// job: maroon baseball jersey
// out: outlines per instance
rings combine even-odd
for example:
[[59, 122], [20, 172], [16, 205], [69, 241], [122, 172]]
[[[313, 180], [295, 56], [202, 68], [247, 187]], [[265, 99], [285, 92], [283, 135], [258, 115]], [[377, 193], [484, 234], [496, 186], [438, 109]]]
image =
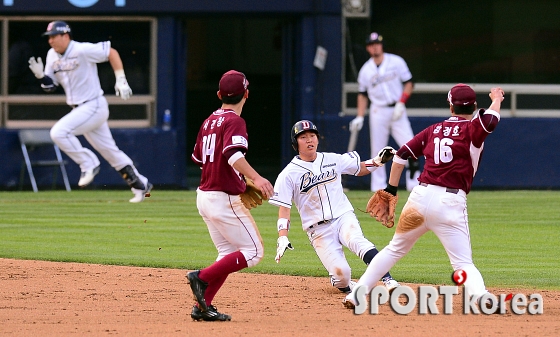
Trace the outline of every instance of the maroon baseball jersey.
[[423, 155], [425, 159], [424, 169], [419, 178], [420, 182], [451, 188], [459, 188], [469, 194], [474, 176], [478, 168], [484, 146], [484, 139], [497, 127], [500, 117], [496, 111], [480, 109], [478, 114], [471, 121], [459, 116], [453, 116], [446, 120], [432, 125], [420, 132], [397, 151], [397, 155], [403, 159], [408, 159], [411, 155], [416, 159]]
[[222, 191], [231, 195], [238, 195], [245, 191], [246, 185], [242, 175], [229, 165], [228, 158], [225, 153], [233, 149], [237, 149], [245, 154], [248, 148], [248, 137], [245, 121], [232, 110], [228, 109], [221, 109], [212, 113], [203, 123], [199, 131], [191, 158], [196, 163], [202, 168], [202, 173], [199, 188], [204, 191]]

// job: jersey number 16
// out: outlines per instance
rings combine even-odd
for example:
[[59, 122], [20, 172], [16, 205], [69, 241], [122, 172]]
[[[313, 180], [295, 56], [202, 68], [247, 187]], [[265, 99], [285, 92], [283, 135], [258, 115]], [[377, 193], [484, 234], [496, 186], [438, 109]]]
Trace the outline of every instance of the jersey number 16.
[[440, 139], [436, 137], [434, 140], [434, 160], [435, 164], [445, 163], [449, 163], [453, 160], [453, 156], [451, 146], [453, 143], [453, 139], [447, 138]]

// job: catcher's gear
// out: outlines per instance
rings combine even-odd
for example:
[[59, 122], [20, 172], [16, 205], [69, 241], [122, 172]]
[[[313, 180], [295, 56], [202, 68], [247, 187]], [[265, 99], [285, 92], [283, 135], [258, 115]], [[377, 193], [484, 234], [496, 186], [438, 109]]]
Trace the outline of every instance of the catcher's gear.
[[124, 71], [120, 70], [122, 71], [115, 71], [116, 79], [116, 83], [114, 88], [116, 93], [116, 96], [120, 96], [123, 100], [125, 100], [129, 99], [132, 95], [132, 91], [128, 83], [127, 82], [125, 74], [124, 76]]
[[263, 200], [269, 200], [254, 183], [251, 179], [246, 178], [246, 189], [240, 196], [242, 202], [247, 209], [251, 209], [256, 207], [263, 204]]
[[287, 249], [293, 250], [294, 249], [289, 240], [287, 236], [279, 236], [277, 240], [277, 253], [275, 259], [278, 264], [281, 258], [284, 254]]
[[28, 61], [30, 70], [31, 70], [37, 79], [42, 79], [44, 76], [44, 66], [41, 57], [38, 57], [36, 60], [35, 57], [31, 57]]
[[47, 29], [42, 35], [43, 36], [49, 36], [63, 34], [67, 34], [71, 35], [71, 29], [69, 25], [66, 22], [62, 21], [53, 21], [48, 24]]
[[319, 135], [319, 132], [315, 124], [308, 120], [301, 120], [294, 124], [291, 130], [291, 138], [292, 146], [297, 153], [298, 149], [297, 136], [303, 132], [308, 131], [312, 131]]
[[385, 227], [390, 228], [394, 226], [394, 219], [395, 211], [398, 199], [398, 196], [390, 193], [384, 190], [378, 190], [369, 200], [365, 210], [378, 221], [382, 223]]

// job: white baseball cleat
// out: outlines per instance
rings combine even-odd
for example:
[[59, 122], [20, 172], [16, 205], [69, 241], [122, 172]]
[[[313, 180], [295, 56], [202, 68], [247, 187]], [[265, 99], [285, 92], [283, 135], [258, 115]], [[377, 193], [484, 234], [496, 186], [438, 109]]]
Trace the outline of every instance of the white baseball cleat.
[[400, 285], [397, 281], [392, 278], [387, 277], [387, 278], [382, 279], [382, 281], [385, 286], [389, 292], [390, 294], [396, 288], [400, 286]]
[[134, 203], [138, 203], [142, 202], [145, 198], [146, 197], [150, 197], [150, 193], [153, 186], [154, 185], [149, 182], [146, 183], [146, 187], [144, 190], [133, 188], [131, 188], [132, 193], [135, 194], [133, 198], [129, 200], [129, 202]]
[[90, 184], [93, 180], [95, 176], [99, 173], [100, 168], [99, 164], [98, 166], [94, 168], [81, 173], [81, 176], [79, 181], [78, 184], [79, 187], [84, 187]]

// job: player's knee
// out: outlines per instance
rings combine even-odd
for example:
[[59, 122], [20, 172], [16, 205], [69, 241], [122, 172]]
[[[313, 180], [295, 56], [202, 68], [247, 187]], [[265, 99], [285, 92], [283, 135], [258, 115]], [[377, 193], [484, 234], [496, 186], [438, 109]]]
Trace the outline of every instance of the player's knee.
[[56, 143], [58, 143], [58, 142], [66, 137], [67, 133], [65, 132], [60, 128], [56, 125], [52, 127], [50, 131], [50, 136], [52, 140]]
[[243, 252], [242, 250], [243, 255], [247, 258], [247, 265], [249, 268], [257, 265], [262, 259], [264, 255], [264, 250], [262, 246], [259, 246], [256, 251], [248, 252]]
[[334, 287], [338, 288], [342, 288], [347, 287], [351, 279], [351, 268], [348, 266], [340, 266], [335, 268], [334, 273], [331, 274], [331, 283]]

